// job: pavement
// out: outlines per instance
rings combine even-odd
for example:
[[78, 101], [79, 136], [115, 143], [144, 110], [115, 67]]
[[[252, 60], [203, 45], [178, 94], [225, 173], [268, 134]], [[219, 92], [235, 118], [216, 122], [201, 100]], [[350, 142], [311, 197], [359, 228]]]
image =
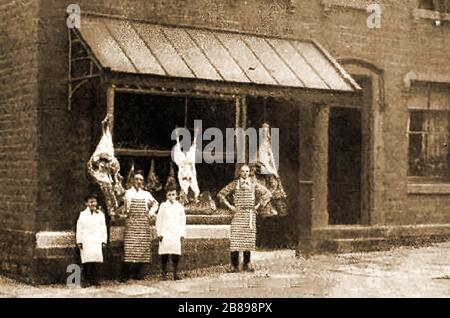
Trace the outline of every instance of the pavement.
[[429, 297], [446, 298], [450, 297], [450, 241], [425, 247], [400, 247], [387, 251], [380, 252], [318, 255], [307, 258], [295, 256], [295, 250], [258, 251], [252, 254], [255, 273], [227, 273], [225, 267], [217, 267], [183, 273], [184, 279], [180, 281], [162, 281], [158, 278], [153, 277], [140, 281], [129, 281], [123, 284], [115, 281], [102, 282], [100, 287], [79, 288], [62, 285], [40, 286], [29, 286], [0, 276], [0, 298], [126, 298], [130, 297], [145, 298], [211, 298], [246, 297], [250, 298], [307, 297]]

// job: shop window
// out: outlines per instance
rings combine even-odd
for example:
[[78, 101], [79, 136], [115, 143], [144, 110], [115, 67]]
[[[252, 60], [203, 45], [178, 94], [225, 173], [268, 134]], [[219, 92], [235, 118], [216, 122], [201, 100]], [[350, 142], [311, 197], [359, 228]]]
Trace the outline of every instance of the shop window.
[[144, 149], [165, 150], [170, 150], [174, 144], [171, 138], [171, 133], [175, 127], [183, 127], [185, 113], [184, 98], [180, 97], [159, 96], [155, 96], [128, 94], [119, 94], [116, 98], [115, 105], [114, 136], [115, 146], [119, 148]]
[[449, 131], [450, 127], [449, 123], [450, 115], [450, 89], [429, 84], [414, 86], [411, 95], [408, 101], [409, 115], [408, 126], [409, 150], [409, 159], [408, 176], [422, 179], [439, 180], [449, 180]]
[[[114, 143], [121, 167], [121, 173], [124, 178], [124, 186], [131, 167], [144, 172], [144, 178], [148, 176], [153, 161], [154, 171], [163, 187], [168, 178], [172, 167], [176, 178], [177, 166], [171, 162], [171, 150], [175, 143], [171, 138], [171, 134], [176, 127], [187, 127], [193, 136], [194, 130], [194, 120], [202, 120], [202, 132], [209, 128], [216, 127], [220, 129], [225, 137], [225, 128], [235, 128], [235, 101], [230, 99], [193, 98], [181, 96], [169, 96], [126, 94], [117, 94], [115, 99], [114, 116]], [[230, 181], [234, 178], [235, 164], [217, 163], [208, 164], [198, 162], [196, 166], [198, 183], [202, 194], [209, 195], [217, 202], [216, 197], [217, 192]], [[152, 194], [160, 201], [164, 199], [164, 192], [163, 189]], [[211, 141], [204, 140], [203, 147]], [[196, 148], [201, 151], [202, 147]]]

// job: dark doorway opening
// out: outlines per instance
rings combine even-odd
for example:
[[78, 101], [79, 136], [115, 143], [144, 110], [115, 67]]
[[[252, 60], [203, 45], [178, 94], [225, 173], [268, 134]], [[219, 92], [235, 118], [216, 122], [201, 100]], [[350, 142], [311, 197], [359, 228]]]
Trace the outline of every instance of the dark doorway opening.
[[362, 159], [361, 155], [362, 143], [361, 113], [359, 109], [347, 108], [331, 108], [329, 122], [329, 150], [328, 173], [328, 202], [329, 224], [361, 224], [361, 173]]

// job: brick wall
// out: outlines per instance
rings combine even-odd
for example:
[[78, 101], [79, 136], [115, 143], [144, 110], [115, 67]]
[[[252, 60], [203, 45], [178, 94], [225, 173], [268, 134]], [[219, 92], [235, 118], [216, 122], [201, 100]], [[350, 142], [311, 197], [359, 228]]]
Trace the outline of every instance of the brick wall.
[[[74, 1], [47, 0], [35, 1], [0, 0], [0, 185], [0, 230], [0, 272], [31, 277], [33, 270], [35, 231], [72, 229], [82, 205], [82, 198], [88, 189], [85, 165], [100, 135], [98, 123], [105, 114], [103, 85], [85, 87], [78, 92], [72, 112], [67, 110], [67, 30], [65, 22], [65, 8]], [[382, 28], [370, 30], [366, 27], [367, 12], [359, 8], [331, 6], [324, 10], [323, 1], [283, 0], [214, 1], [200, 0], [142, 1], [78, 0], [82, 10], [140, 18], [155, 22], [205, 26], [300, 38], [315, 38], [337, 58], [355, 58], [370, 62], [385, 71], [386, 109], [382, 111], [383, 127], [382, 133], [384, 161], [383, 176], [383, 198], [384, 224], [450, 223], [449, 198], [444, 195], [407, 195], [407, 139], [406, 132], [407, 112], [403, 76], [411, 70], [419, 73], [443, 75], [450, 73], [449, 55], [450, 47], [448, 22], [436, 28], [430, 20], [414, 19], [412, 13], [417, 1], [409, 0], [400, 2], [392, 0], [380, 1], [382, 9]]]
[[450, 207], [444, 203], [448, 201], [448, 196], [407, 195], [407, 187], [408, 139], [406, 133], [406, 128], [408, 115], [406, 105], [406, 94], [403, 83], [404, 76], [411, 70], [419, 73], [444, 75], [450, 73], [450, 53], [450, 24], [446, 23], [439, 28], [434, 26], [432, 21], [422, 19], [414, 20], [412, 12], [418, 1], [379, 1], [382, 11], [382, 29], [369, 29], [366, 25], [368, 14], [365, 10], [333, 6], [326, 13], [318, 3], [307, 11], [302, 5], [297, 11], [314, 15], [320, 26], [309, 24], [313, 30], [312, 35], [337, 58], [356, 58], [372, 63], [385, 71], [386, 109], [383, 113], [383, 130], [382, 134], [384, 159], [383, 177], [384, 197], [384, 215], [386, 224], [450, 223]]
[[0, 271], [9, 274], [19, 273], [24, 274], [33, 270], [30, 266], [33, 255], [33, 239], [35, 217], [37, 202], [37, 149], [38, 145], [37, 116], [37, 82], [38, 62], [37, 57], [38, 1], [5, 1], [1, 0], [0, 5], [0, 185], [0, 251]]
[[[383, 151], [385, 158], [383, 177], [383, 207], [386, 223], [397, 224], [416, 222], [409, 217], [405, 219], [409, 206], [406, 192], [407, 180], [407, 138], [405, 133], [407, 118], [403, 85], [403, 76], [412, 69], [419, 72], [444, 74], [450, 72], [450, 66], [447, 62], [450, 42], [445, 41], [450, 31], [448, 24], [436, 29], [428, 20], [414, 20], [412, 13], [417, 1], [381, 1], [382, 13], [382, 28], [369, 30], [366, 24], [368, 13], [362, 9], [348, 7], [332, 6], [325, 11], [321, 1], [287, 1], [283, 0], [215, 1], [198, 0], [178, 1], [123, 1], [101, 0], [95, 1], [79, 0], [79, 4], [82, 10], [140, 18], [155, 22], [198, 25], [277, 35], [286, 35], [298, 38], [315, 38], [339, 58], [356, 58], [372, 63], [385, 71], [386, 107], [383, 113]], [[59, 1], [43, 0], [40, 7], [41, 27], [39, 34], [40, 52], [39, 74], [40, 112], [40, 139], [44, 141], [39, 151], [40, 163], [40, 206], [39, 215], [40, 229], [51, 230], [69, 228], [73, 223], [80, 208], [80, 200], [87, 189], [84, 165], [97, 141], [97, 119], [103, 115], [104, 109], [96, 103], [94, 96], [102, 92], [80, 92], [77, 97], [90, 96], [94, 101], [79, 104], [72, 112], [67, 111], [66, 93], [67, 63], [67, 30], [65, 26], [64, 8], [73, 1]], [[431, 213], [442, 207], [437, 200], [432, 200]], [[48, 142], [52, 136], [60, 136], [56, 141]]]
[[[39, 138], [43, 141], [39, 148], [39, 196], [38, 225], [40, 230], [72, 229], [82, 205], [82, 197], [88, 190], [88, 182], [85, 171], [85, 164], [99, 139], [99, 123], [103, 118], [105, 111], [102, 99], [97, 97], [104, 93], [101, 87], [97, 90], [94, 86], [81, 90], [77, 93], [72, 112], [67, 110], [67, 53], [68, 48], [67, 29], [65, 23], [65, 8], [74, 1], [60, 1], [42, 0], [40, 8], [39, 51]], [[203, 25], [225, 28], [241, 28], [240, 22], [248, 18], [249, 24], [245, 26], [249, 32], [259, 25], [258, 31], [267, 33], [271, 25], [262, 23], [263, 16], [270, 14], [269, 1], [259, 4], [256, 0], [247, 4], [249, 17], [240, 16], [241, 11], [240, 2], [231, 1], [224, 4], [192, 0], [184, 4], [179, 1], [88, 1], [78, 1], [82, 11], [90, 11], [111, 14], [123, 15], [158, 22]], [[277, 25], [276, 20], [272, 19], [272, 26]], [[277, 7], [278, 12], [283, 9]]]

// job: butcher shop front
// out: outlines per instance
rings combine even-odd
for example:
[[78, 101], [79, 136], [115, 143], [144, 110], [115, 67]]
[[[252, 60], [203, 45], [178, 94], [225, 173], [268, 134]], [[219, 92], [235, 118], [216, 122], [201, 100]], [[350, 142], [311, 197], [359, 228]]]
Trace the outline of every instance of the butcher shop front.
[[[141, 21], [86, 13], [81, 20], [81, 28], [69, 30], [69, 52], [68, 111], [75, 113], [85, 111], [91, 114], [90, 129], [92, 133], [90, 147], [91, 155], [102, 137], [102, 119], [108, 118], [115, 156], [120, 164], [119, 185], [126, 189], [131, 176], [138, 171], [144, 174], [147, 188], [160, 203], [164, 198], [164, 184], [177, 179], [178, 167], [171, 157], [171, 151], [175, 143], [172, 134], [176, 128], [185, 128], [194, 136], [194, 121], [201, 122], [202, 128], [201, 134], [209, 128], [218, 128], [225, 137], [227, 128], [256, 128], [269, 127], [278, 129], [277, 165], [273, 167], [272, 174], [258, 175], [259, 164], [251, 165], [255, 178], [264, 183], [273, 195], [269, 207], [260, 213], [257, 223], [257, 245], [262, 248], [297, 248], [299, 241], [309, 235], [312, 228], [328, 223], [326, 212], [327, 164], [327, 120], [330, 108], [336, 106], [352, 108], [360, 106], [360, 87], [323, 47], [314, 41], [270, 37], [210, 29], [151, 24]], [[241, 163], [225, 159], [230, 154], [224, 151], [213, 155], [224, 157], [223, 163], [195, 162], [197, 194], [190, 190], [183, 199], [187, 216], [187, 235], [183, 248], [183, 269], [229, 264], [229, 236], [230, 212], [217, 200], [217, 193], [237, 175]], [[106, 208], [109, 218], [109, 246], [106, 257], [105, 276], [113, 279], [119, 273], [124, 229], [120, 197], [114, 205], [107, 205], [107, 196], [103, 195], [102, 205]], [[37, 248], [43, 250], [55, 245], [73, 251], [71, 235], [40, 232], [37, 239]], [[153, 262], [148, 271], [155, 274], [159, 268], [155, 241]], [[91, 180], [84, 190], [102, 192], [101, 188]], [[211, 140], [203, 134], [203, 144], [196, 146], [197, 156]], [[47, 273], [43, 265], [41, 275], [56, 280], [54, 271]], [[66, 265], [75, 260], [74, 251], [66, 254]], [[251, 155], [247, 152], [243, 155], [247, 163]], [[45, 264], [46, 254], [38, 253]]]

